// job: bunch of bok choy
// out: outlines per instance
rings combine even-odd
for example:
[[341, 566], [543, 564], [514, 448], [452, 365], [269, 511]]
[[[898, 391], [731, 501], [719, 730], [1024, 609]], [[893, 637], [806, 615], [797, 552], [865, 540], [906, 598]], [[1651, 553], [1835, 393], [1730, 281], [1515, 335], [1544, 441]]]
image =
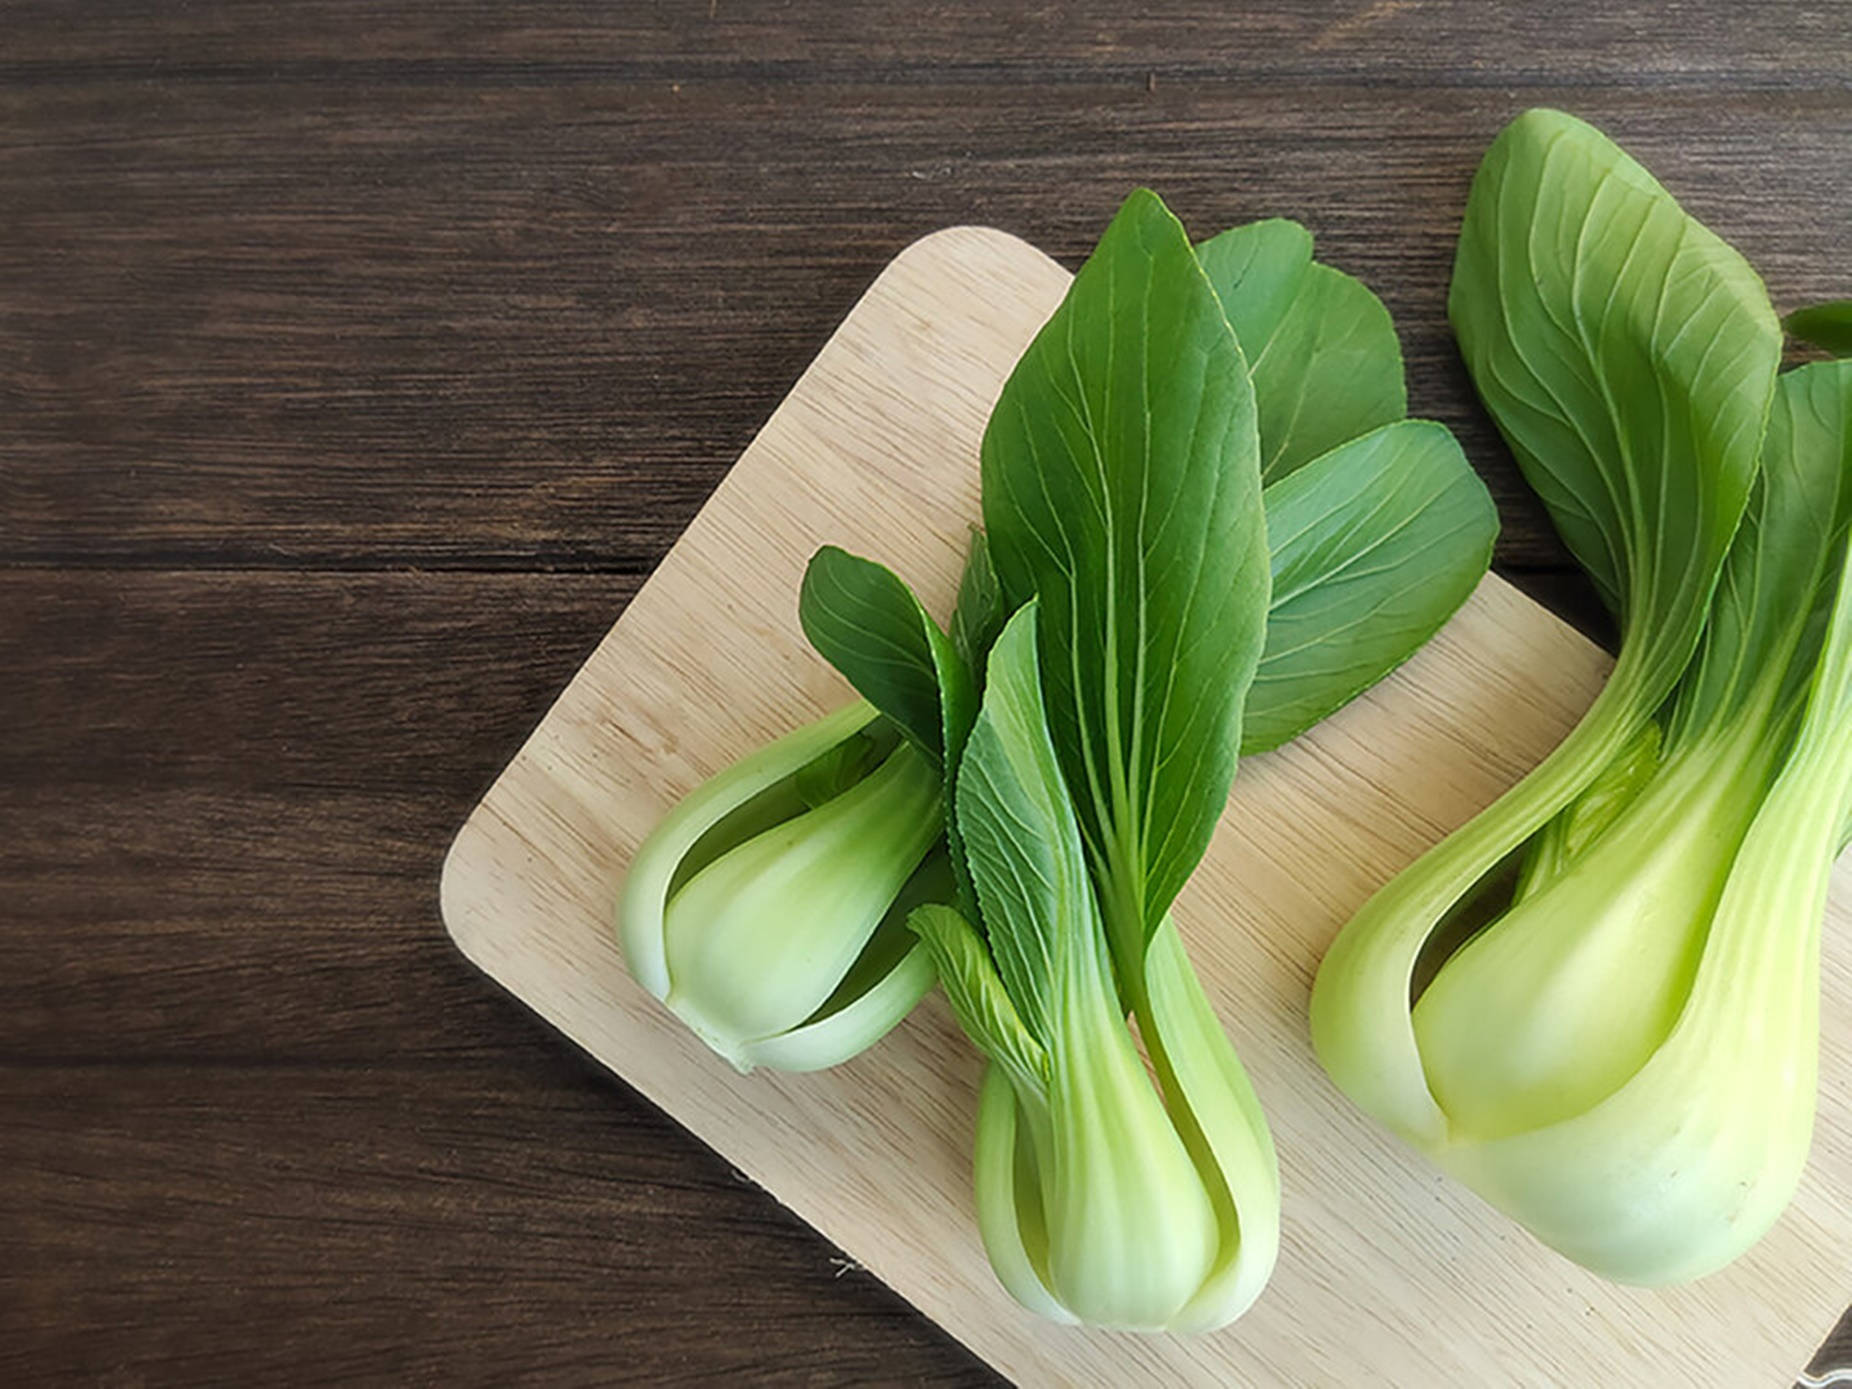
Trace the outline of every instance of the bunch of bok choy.
[[1814, 364], [1779, 376], [1781, 329], [1757, 274], [1599, 131], [1559, 112], [1531, 111], [1498, 136], [1472, 185], [1456, 261], [1449, 309], [1471, 376], [1520, 465], [1618, 621], [1620, 651], [1608, 684], [1567, 739], [1511, 791], [1385, 886], [1343, 930], [1320, 968], [1312, 1000], [1313, 1041], [1329, 1074], [1361, 1107], [1569, 1257], [1615, 1280], [1652, 1284], [1693, 1278], [1720, 1267], [1761, 1237], [1794, 1192], [1810, 1143], [1817, 1045], [1818, 948], [1828, 875], [1852, 813], [1852, 588], [1846, 584], [1848, 519], [1852, 519], [1852, 362]]

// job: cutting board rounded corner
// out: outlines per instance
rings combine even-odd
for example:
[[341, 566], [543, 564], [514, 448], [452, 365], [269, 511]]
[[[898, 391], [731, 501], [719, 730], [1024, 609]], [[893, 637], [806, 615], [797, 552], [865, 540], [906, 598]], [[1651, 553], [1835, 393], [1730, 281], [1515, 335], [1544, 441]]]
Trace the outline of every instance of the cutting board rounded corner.
[[491, 913], [486, 910], [480, 875], [483, 871], [482, 852], [488, 848], [493, 812], [486, 806], [486, 795], [474, 808], [448, 846], [439, 872], [438, 891], [439, 916], [453, 944], [472, 965], [494, 976], [492, 961], [486, 957], [485, 946], [493, 939]]
[[1044, 251], [1011, 232], [984, 224], [970, 223], [944, 227], [920, 236], [903, 247], [883, 269], [876, 283], [898, 270], [912, 270], [924, 261], [937, 265], [946, 261], [967, 264], [979, 261], [1018, 265], [1057, 275], [1065, 282], [1069, 273]]

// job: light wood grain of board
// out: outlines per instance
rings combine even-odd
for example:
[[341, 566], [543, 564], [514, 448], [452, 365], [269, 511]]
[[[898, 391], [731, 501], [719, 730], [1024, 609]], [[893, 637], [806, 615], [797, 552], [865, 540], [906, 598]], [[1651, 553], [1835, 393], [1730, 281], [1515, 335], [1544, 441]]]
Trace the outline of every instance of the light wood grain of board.
[[1799, 1197], [1773, 1233], [1728, 1271], [1689, 1287], [1651, 1291], [1613, 1287], [1564, 1261], [1369, 1124], [1328, 1084], [1311, 1053], [1304, 1016], [1314, 966], [1343, 919], [1421, 849], [1487, 803], [1559, 740], [1599, 686], [1608, 661], [1595, 647], [1495, 577], [1406, 668], [1292, 746], [1245, 762], [1216, 841], [1176, 908], [1194, 959], [1265, 1103], [1279, 1147], [1286, 1199], [1279, 1271], [1255, 1309], [1233, 1328], [1205, 1338], [1139, 1337], [1053, 1327], [1016, 1308], [991, 1278], [973, 1223], [968, 1170], [977, 1061], [935, 997], [871, 1053], [817, 1076], [735, 1075], [626, 976], [612, 930], [612, 904], [630, 853], [674, 799], [751, 747], [848, 697], [797, 631], [794, 596], [805, 559], [824, 541], [883, 556], [943, 614], [977, 507], [976, 454], [984, 420], [1010, 366], [1062, 294], [1069, 276], [1026, 243], [984, 228], [956, 228], [919, 241], [894, 261], [853, 311], [465, 825], [447, 860], [441, 898], [448, 928], [472, 960], [1004, 1373], [1023, 1384], [1781, 1384], [1805, 1361], [1843, 1306], [1852, 1226], [1852, 950], [1839, 904], [1827, 931], [1821, 1107], [1812, 1162]]

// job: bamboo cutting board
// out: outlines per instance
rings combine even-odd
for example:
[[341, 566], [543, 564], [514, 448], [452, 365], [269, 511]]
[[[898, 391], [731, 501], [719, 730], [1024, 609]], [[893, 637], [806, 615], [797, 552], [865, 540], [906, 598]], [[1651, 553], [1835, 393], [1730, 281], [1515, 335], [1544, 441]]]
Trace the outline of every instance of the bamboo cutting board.
[[451, 934], [470, 959], [1006, 1375], [1024, 1385], [1786, 1385], [1830, 1329], [1852, 1286], [1852, 944], [1841, 905], [1828, 925], [1820, 1118], [1804, 1188], [1776, 1230], [1733, 1268], [1689, 1288], [1649, 1291], [1611, 1287], [1561, 1259], [1366, 1122], [1327, 1082], [1311, 1054], [1304, 1016], [1314, 967], [1337, 928], [1377, 885], [1516, 779], [1560, 738], [1597, 690], [1608, 662], [1596, 648], [1495, 577], [1403, 671], [1289, 748], [1244, 762], [1217, 839], [1176, 909], [1189, 949], [1265, 1103], [1279, 1148], [1286, 1210], [1278, 1272], [1252, 1313], [1227, 1331], [1203, 1338], [1139, 1337], [1054, 1327], [1019, 1310], [993, 1281], [975, 1230], [968, 1171], [978, 1064], [936, 995], [881, 1045], [840, 1069], [810, 1076], [732, 1073], [626, 976], [612, 933], [612, 904], [630, 853], [673, 800], [742, 752], [848, 698], [848, 690], [800, 638], [794, 600], [805, 560], [824, 541], [884, 558], [944, 616], [977, 504], [977, 450], [985, 418], [1012, 363], [1063, 293], [1069, 275], [1033, 248], [998, 231], [960, 227], [923, 239], [895, 260], [856, 307], [466, 823], [445, 863], [441, 907]]

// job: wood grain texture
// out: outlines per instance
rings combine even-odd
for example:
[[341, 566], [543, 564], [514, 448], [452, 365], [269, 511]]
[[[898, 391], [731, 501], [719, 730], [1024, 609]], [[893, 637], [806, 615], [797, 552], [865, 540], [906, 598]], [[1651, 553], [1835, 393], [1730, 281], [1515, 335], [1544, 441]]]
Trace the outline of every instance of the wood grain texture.
[[[534, 1040], [517, 1055], [430, 1072], [377, 1063], [352, 1067], [161, 1065], [139, 1069], [131, 1086], [98, 1066], [0, 1067], [7, 1259], [0, 1266], [0, 1380], [8, 1384], [425, 1384], [710, 1384], [744, 1376], [754, 1383], [985, 1383], [966, 1354], [712, 1156], [691, 1148], [667, 1119], [573, 1058]], [[648, 1288], [706, 1288], [701, 1326], [690, 1327], [685, 1306]], [[750, 1250], [755, 1280], [715, 1276], [742, 1248]]]
[[[863, 1275], [834, 1276], [830, 1249], [635, 1096], [605, 1084], [436, 941], [435, 876], [447, 836], [883, 263], [929, 229], [977, 219], [1009, 227], [1074, 265], [1130, 182], [1152, 183], [1202, 229], [1268, 210], [1304, 216], [1328, 257], [1371, 279], [1398, 315], [1417, 409], [1454, 423], [1501, 502], [1503, 572], [1596, 630], [1594, 609], [1475, 406], [1448, 344], [1439, 305], [1465, 180], [1496, 125], [1521, 105], [1551, 100], [1608, 125], [1759, 264], [1781, 304], [1842, 294], [1852, 198], [1852, 39], [1838, 5], [1424, 3], [901, 5], [336, 0], [295, 3], [0, 3], [0, 961], [0, 1381], [32, 1384], [295, 1380], [991, 1383], [991, 1376]], [[426, 1184], [447, 1150], [467, 1151], [489, 1184], [556, 1157], [602, 1182], [519, 1187], [493, 1240], [476, 1239], [462, 1183]], [[555, 1270], [553, 1235], [522, 1250], [508, 1229], [566, 1230], [565, 1209], [590, 1228]], [[298, 1182], [279, 1220], [260, 1153], [291, 1153]], [[332, 1190], [372, 1202], [371, 1224], [324, 1212]], [[336, 1159], [363, 1135], [379, 1145], [374, 1167]], [[477, 1258], [505, 1273], [496, 1291], [465, 1272]]]
[[[0, 278], [10, 286], [0, 397], [17, 423], [2, 559], [364, 566], [383, 553], [418, 564], [645, 569], [671, 542], [842, 313], [895, 251], [932, 228], [971, 220], [1002, 226], [1074, 264], [1132, 183], [1152, 182], [1201, 234], [1267, 213], [1304, 217], [1330, 259], [1381, 290], [1407, 343], [1415, 408], [1459, 427], [1509, 517], [1501, 563], [1559, 566], [1563, 556], [1472, 403], [1442, 319], [1443, 290], [1466, 181], [1491, 132], [1522, 104], [1559, 101], [1605, 124], [1754, 260], [1790, 306], [1843, 289], [1831, 248], [1852, 218], [1852, 187], [1841, 177], [1852, 121], [1843, 86], [1852, 46], [1835, 26], [1803, 23], [1782, 34], [1750, 5], [1684, 53], [1654, 24], [1585, 6], [1586, 32], [1510, 8], [1188, 7], [1132, 22], [1103, 5], [992, 21], [882, 4], [826, 21], [782, 7], [713, 18], [683, 4], [486, 26], [400, 15], [349, 62], [353, 7], [309, 5], [266, 21], [263, 54], [237, 48], [251, 12], [211, 7], [82, 27], [45, 21], [8, 45], [13, 84], [0, 95]], [[1704, 75], [1727, 51], [1741, 88], [1724, 103]], [[160, 118], [124, 128], [124, 85], [146, 94]], [[612, 498], [642, 484], [650, 504], [613, 508]]]
[[1303, 1022], [1314, 967], [1338, 927], [1395, 871], [1487, 803], [1558, 742], [1593, 697], [1610, 663], [1599, 650], [1495, 577], [1396, 675], [1280, 753], [1246, 761], [1214, 844], [1174, 908], [1204, 982], [1268, 1108], [1286, 1190], [1281, 1260], [1265, 1295], [1234, 1329], [1207, 1338], [1138, 1337], [1052, 1327], [1002, 1297], [980, 1246], [970, 1195], [969, 1158], [979, 1062], [935, 997], [878, 1047], [827, 1074], [738, 1076], [627, 976], [611, 928], [611, 907], [631, 852], [674, 801], [731, 760], [848, 697], [847, 689], [803, 641], [790, 600], [809, 556], [823, 542], [882, 556], [944, 615], [977, 509], [977, 454], [986, 418], [1011, 366], [1063, 294], [1068, 276], [1031, 246], [992, 230], [960, 227], [923, 239], [896, 258], [846, 320], [464, 826], [444, 868], [444, 920], [472, 960], [1018, 1384], [1376, 1384], [1401, 1389], [1441, 1383], [1655, 1384], [1779, 1382], [1829, 1330], [1845, 1304], [1836, 1277], [1852, 1228], [1852, 948], [1844, 905], [1832, 909], [1823, 985], [1822, 1110], [1808, 1179], [1776, 1231], [1725, 1272], [1684, 1289], [1617, 1289], [1550, 1253], [1356, 1115], [1321, 1077]]

